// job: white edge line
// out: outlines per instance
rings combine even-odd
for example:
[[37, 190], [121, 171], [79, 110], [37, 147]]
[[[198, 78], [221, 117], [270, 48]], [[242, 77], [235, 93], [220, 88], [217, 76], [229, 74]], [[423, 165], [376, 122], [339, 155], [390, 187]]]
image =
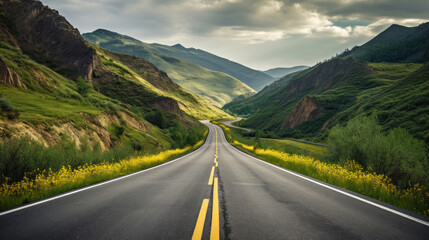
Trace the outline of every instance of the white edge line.
[[71, 195], [80, 192], [101, 186], [107, 184], [127, 178], [136, 175], [167, 165], [175, 162], [191, 155], [195, 153], [200, 151], [204, 146], [208, 144], [208, 141], [209, 133], [205, 142], [202, 146], [195, 150], [185, 155], [162, 164], [158, 165], [133, 173], [106, 181], [96, 184], [85, 187], [62, 194], [42, 200], [37, 201], [33, 203], [2, 212], [0, 212], [0, 216], [6, 215], [15, 212], [41, 204]]
[[242, 154], [255, 160], [259, 161], [272, 167], [288, 173], [298, 177], [316, 184], [326, 188], [337, 192], [347, 196], [363, 202], [379, 208], [392, 213], [403, 217], [413, 221], [417, 222], [426, 226], [429, 226], [429, 222], [427, 222], [423, 220], [406, 214], [376, 203], [362, 198], [346, 192], [328, 185], [317, 181], [294, 172], [283, 168], [252, 156], [237, 149], [228, 142], [225, 137], [225, 134], [223, 134], [223, 137], [226, 143], [236, 151]]

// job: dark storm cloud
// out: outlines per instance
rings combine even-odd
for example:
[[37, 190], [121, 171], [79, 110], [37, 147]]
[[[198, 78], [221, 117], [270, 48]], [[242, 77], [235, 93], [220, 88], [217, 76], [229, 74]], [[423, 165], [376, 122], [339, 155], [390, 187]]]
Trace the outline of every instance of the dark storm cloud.
[[318, 11], [329, 16], [343, 16], [367, 18], [371, 19], [390, 18], [427, 18], [429, 15], [429, 2], [426, 0], [385, 0], [363, 1], [315, 1], [311, 0], [309, 1], [299, 1], [304, 4], [313, 7]]

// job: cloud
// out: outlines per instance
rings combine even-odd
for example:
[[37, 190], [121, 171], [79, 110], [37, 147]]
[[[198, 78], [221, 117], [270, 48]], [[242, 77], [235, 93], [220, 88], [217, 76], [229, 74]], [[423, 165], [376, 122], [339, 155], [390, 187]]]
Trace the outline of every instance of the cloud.
[[218, 38], [222, 38], [223, 39], [228, 38], [232, 40], [237, 41], [253, 44], [264, 43], [262, 42], [273, 41], [285, 38], [285, 33], [282, 31], [264, 31], [240, 29], [240, 27], [221, 27], [212, 32], [211, 36]]
[[[349, 37], [355, 34], [374, 35], [377, 30], [376, 25], [386, 27], [385, 23], [415, 23], [425, 21], [423, 16], [429, 16], [429, 5], [426, 1], [416, 0], [411, 5], [408, 1], [380, 0], [371, 1], [355, 0], [215, 0], [97, 0], [92, 1], [80, 0], [43, 0], [44, 3], [50, 4], [64, 12], [79, 16], [78, 25], [109, 25], [137, 33], [145, 34], [148, 38], [157, 38], [180, 39], [187, 35], [191, 37], [196, 36], [216, 37], [253, 44], [268, 41], [273, 41], [296, 34], [302, 34], [308, 37], [328, 36], [337, 37]], [[373, 23], [368, 25], [350, 26], [341, 26], [335, 25], [334, 20], [339, 19], [347, 20], [361, 18]]]
[[[375, 0], [371, 1], [365, 0], [91, 0], [42, 0], [42, 2], [57, 10], [82, 32], [92, 31], [98, 28], [104, 28], [132, 36], [147, 42], [157, 42], [167, 44], [181, 43], [185, 45], [228, 54], [226, 44], [242, 51], [225, 56], [246, 59], [251, 58], [248, 54], [258, 47], [273, 48], [273, 54], [282, 54], [283, 50], [287, 49], [289, 55], [295, 55], [301, 57], [303, 49], [291, 48], [284, 44], [291, 44], [312, 49], [308, 54], [308, 59], [313, 58], [315, 62], [337, 48], [352, 45], [361, 44], [382, 31], [393, 23], [409, 26], [415, 26], [423, 22], [429, 21], [429, 5], [426, 0]], [[271, 61], [266, 56], [259, 61]], [[324, 49], [320, 50], [317, 45], [325, 45]], [[320, 51], [320, 55], [309, 53]]]

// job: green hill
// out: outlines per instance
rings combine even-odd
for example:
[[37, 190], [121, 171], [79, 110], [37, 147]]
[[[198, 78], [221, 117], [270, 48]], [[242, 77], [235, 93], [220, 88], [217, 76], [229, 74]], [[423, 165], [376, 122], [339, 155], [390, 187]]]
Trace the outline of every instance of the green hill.
[[103, 150], [111, 149], [119, 145], [129, 145], [136, 151], [156, 151], [180, 145], [172, 132], [180, 130], [184, 133], [191, 128], [202, 128], [196, 118], [216, 118], [228, 116], [224, 112], [210, 105], [171, 81], [166, 74], [147, 61], [132, 56], [113, 53], [103, 49], [89, 45], [72, 25], [56, 11], [44, 6], [38, 1], [2, 1], [0, 7], [0, 142], [25, 135], [48, 146], [55, 145], [66, 139], [73, 140], [79, 148], [97, 148]]
[[[108, 50], [115, 52], [133, 55], [137, 57], [142, 58], [154, 64], [159, 68], [167, 73], [172, 80], [188, 90], [201, 96], [216, 106], [220, 107], [229, 102], [236, 97], [247, 93], [254, 92], [254, 90], [237, 79], [229, 75], [222, 72], [214, 71], [186, 61], [160, 53], [161, 45], [150, 45], [130, 37], [105, 30], [100, 29], [91, 33], [86, 33], [82, 35], [86, 40]], [[171, 47], [171, 49], [176, 49], [177, 48]]]
[[[236, 100], [224, 106], [228, 110], [242, 115], [251, 114], [249, 118], [243, 122], [243, 126], [273, 132], [280, 136], [301, 138], [324, 137], [327, 129], [337, 124], [344, 124], [354, 116], [376, 114], [385, 131], [399, 126], [406, 129], [415, 136], [429, 143], [429, 109], [426, 105], [429, 101], [429, 83], [428, 64], [417, 63], [373, 63], [360, 60], [358, 56], [368, 56], [379, 49], [370, 47], [372, 44], [366, 44], [361, 49], [368, 49], [358, 54], [355, 48], [353, 56], [341, 56], [319, 64], [309, 69], [286, 76], [267, 87], [252, 97]], [[428, 24], [423, 24], [412, 31], [417, 35], [405, 34], [401, 41], [393, 40], [397, 46], [421, 36], [421, 30]], [[390, 35], [386, 35], [386, 31], [370, 41], [382, 43], [382, 39], [391, 38], [396, 39]], [[415, 54], [410, 52], [408, 60], [414, 59]], [[424, 52], [429, 49], [425, 47], [418, 52]], [[402, 29], [395, 26], [388, 29]]]

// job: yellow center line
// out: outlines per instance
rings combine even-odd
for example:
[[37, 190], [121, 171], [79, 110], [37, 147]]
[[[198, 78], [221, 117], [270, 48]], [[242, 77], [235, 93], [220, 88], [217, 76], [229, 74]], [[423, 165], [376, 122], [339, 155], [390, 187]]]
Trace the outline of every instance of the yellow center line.
[[218, 190], [218, 178], [214, 178], [213, 198], [212, 218], [210, 235], [210, 239], [213, 240], [217, 240], [220, 238], [219, 225], [219, 209]]
[[212, 185], [213, 184], [213, 180], [215, 167], [213, 165], [212, 167], [208, 183], [208, 185]]
[[202, 237], [205, 220], [209, 202], [209, 199], [203, 199], [203, 202], [200, 210], [195, 228], [193, 233], [192, 240], [200, 240]]
[[[214, 173], [215, 167], [218, 167], [218, 152], [217, 129], [216, 131], [216, 149], [215, 156], [214, 160], [215, 166], [212, 167], [208, 183], [208, 185], [213, 185], [213, 196], [212, 217], [210, 235], [210, 240], [217, 240], [220, 238], [219, 211], [218, 187], [218, 178], [214, 178]], [[198, 240], [202, 238], [205, 220], [206, 219], [207, 211], [209, 203], [209, 199], [204, 199], [200, 210], [195, 228], [193, 233], [192, 240]]]
[[216, 154], [218, 150], [218, 138], [217, 129], [215, 129], [216, 131]]

